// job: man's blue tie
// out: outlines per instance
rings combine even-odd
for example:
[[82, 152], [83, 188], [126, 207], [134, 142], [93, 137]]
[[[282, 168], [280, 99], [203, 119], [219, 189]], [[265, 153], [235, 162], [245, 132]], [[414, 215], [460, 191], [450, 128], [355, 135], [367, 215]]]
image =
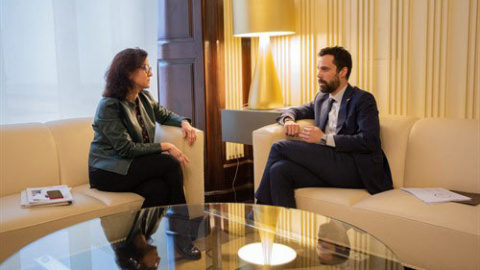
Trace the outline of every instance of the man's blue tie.
[[331, 98], [330, 97], [327, 105], [327, 109], [326, 112], [325, 121], [322, 126], [323, 127], [320, 127], [323, 132], [325, 132], [325, 128], [328, 122], [328, 116], [333, 104], [335, 101], [335, 99]]

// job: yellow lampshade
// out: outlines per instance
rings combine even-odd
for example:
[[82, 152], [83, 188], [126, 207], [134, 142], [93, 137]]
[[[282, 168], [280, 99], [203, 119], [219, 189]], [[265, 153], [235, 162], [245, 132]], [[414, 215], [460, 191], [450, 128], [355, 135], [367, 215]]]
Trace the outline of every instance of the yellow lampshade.
[[234, 36], [241, 37], [260, 37], [260, 46], [249, 94], [249, 100], [248, 104], [250, 109], [275, 109], [283, 106], [283, 100], [278, 77], [276, 72], [270, 47], [270, 36], [286, 35], [295, 33], [295, 7], [294, 0], [234, 0], [232, 5]]
[[271, 36], [291, 34], [295, 33], [295, 9], [294, 0], [233, 0], [233, 27], [234, 36], [241, 37], [253, 37], [265, 34]]

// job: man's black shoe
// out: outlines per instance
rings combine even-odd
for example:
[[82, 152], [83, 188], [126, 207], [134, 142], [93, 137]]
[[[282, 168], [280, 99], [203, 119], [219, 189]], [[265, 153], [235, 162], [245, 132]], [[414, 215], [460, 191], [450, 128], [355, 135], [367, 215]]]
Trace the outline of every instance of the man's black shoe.
[[175, 249], [183, 258], [191, 260], [199, 260], [201, 257], [201, 252], [192, 242], [188, 237], [178, 235], [174, 237], [174, 245]]

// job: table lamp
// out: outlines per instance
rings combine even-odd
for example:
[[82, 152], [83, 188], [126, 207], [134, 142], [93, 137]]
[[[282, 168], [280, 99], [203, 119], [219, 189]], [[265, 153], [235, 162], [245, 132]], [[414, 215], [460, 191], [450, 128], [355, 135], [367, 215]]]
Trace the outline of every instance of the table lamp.
[[259, 49], [254, 74], [252, 78], [249, 95], [248, 104], [250, 109], [268, 110], [283, 107], [283, 100], [278, 77], [274, 64], [272, 53], [270, 47], [270, 36], [274, 36], [294, 34], [295, 26], [295, 9], [294, 0], [233, 0], [233, 28], [234, 36], [239, 37], [259, 37]]

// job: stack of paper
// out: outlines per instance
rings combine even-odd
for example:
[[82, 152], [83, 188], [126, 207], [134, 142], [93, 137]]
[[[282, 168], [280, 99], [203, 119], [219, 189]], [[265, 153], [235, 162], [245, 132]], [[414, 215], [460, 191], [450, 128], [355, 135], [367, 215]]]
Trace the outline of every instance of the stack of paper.
[[466, 201], [471, 200], [471, 198], [458, 194], [443, 188], [400, 188], [414, 195], [420, 199], [427, 203], [437, 203], [457, 201]]
[[73, 200], [69, 187], [65, 185], [60, 185], [58, 186], [40, 187], [32, 188], [28, 188], [21, 192], [21, 205], [25, 207], [40, 206], [66, 205], [72, 204]]

